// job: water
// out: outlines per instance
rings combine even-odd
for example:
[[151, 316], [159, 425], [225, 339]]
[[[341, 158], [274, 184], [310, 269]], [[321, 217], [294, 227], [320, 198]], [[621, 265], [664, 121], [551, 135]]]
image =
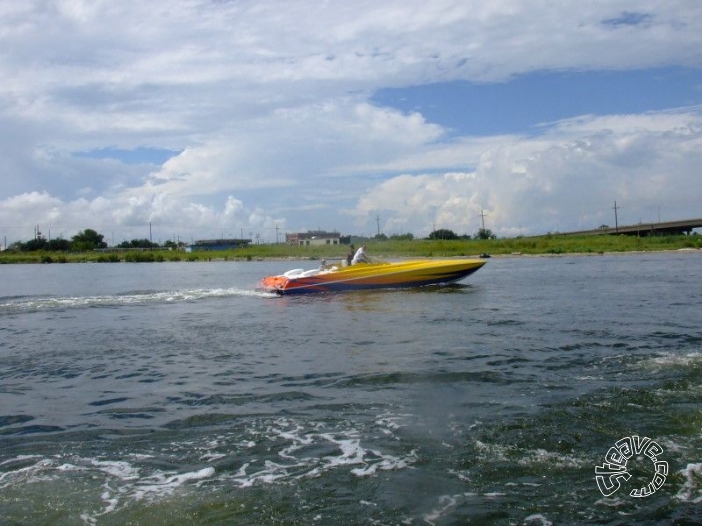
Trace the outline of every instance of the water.
[[[669, 524], [702, 522], [702, 253], [685, 253], [582, 257], [494, 259], [460, 286], [281, 298], [254, 290], [261, 276], [301, 265], [297, 262], [22, 265], [0, 267], [0, 523], [4, 525], [217, 524]], [[653, 479], [654, 465], [641, 453], [628, 462], [632, 478], [607, 498], [595, 482], [595, 468], [619, 439], [636, 435], [659, 443], [669, 470], [663, 486], [647, 498], [628, 495]]]

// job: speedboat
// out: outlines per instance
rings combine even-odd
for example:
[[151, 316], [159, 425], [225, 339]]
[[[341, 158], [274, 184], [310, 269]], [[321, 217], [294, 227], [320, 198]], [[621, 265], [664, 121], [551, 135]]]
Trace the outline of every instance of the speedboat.
[[487, 262], [479, 259], [428, 259], [397, 262], [383, 262], [361, 263], [350, 266], [333, 265], [327, 266], [323, 264], [320, 268], [310, 270], [294, 269], [279, 275], [264, 277], [260, 284], [262, 289], [282, 294], [322, 292], [417, 287], [430, 285], [454, 283], [463, 279], [475, 272]]

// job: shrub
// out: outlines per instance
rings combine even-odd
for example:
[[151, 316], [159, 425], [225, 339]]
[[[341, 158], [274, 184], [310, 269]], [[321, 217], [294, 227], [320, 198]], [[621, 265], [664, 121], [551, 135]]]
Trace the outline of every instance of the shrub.
[[125, 262], [155, 262], [155, 257], [153, 252], [128, 252], [125, 256]]
[[113, 253], [109, 253], [111, 254], [103, 254], [98, 257], [97, 262], [120, 262], [120, 259], [118, 255]]

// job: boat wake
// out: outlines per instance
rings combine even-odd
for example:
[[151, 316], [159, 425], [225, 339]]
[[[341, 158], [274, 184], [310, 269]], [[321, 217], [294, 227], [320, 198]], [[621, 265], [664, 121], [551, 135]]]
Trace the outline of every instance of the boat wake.
[[[179, 438], [126, 454], [111, 452], [78, 454], [71, 452], [43, 455], [20, 455], [0, 461], [0, 508], [8, 503], [25, 501], [21, 498], [29, 493], [45, 500], [45, 494], [54, 495], [59, 506], [71, 509], [65, 513], [79, 514], [84, 524], [115, 523], [123, 517], [175, 499], [186, 499], [205, 485], [210, 493], [225, 491], [229, 495], [233, 488], [243, 489], [274, 485], [283, 486], [330, 477], [372, 479], [384, 472], [409, 470], [418, 460], [417, 451], [402, 445], [402, 438], [396, 434], [402, 427], [403, 415], [382, 413], [369, 425], [371, 430], [349, 426], [344, 422], [315, 422], [311, 424], [291, 418], [279, 417], [245, 420], [240, 428], [233, 431], [208, 432], [198, 437]], [[187, 459], [188, 468], [167, 469], [173, 455]], [[380, 434], [379, 438], [367, 438], [372, 434]]]
[[249, 290], [237, 288], [217, 288], [215, 289], [192, 289], [161, 291], [134, 291], [122, 294], [89, 296], [38, 296], [0, 297], [0, 314], [7, 314], [29, 312], [106, 307], [110, 308], [133, 305], [162, 304], [200, 301], [215, 298], [240, 297], [244, 296], [259, 297], [276, 297], [272, 292], [257, 290]]

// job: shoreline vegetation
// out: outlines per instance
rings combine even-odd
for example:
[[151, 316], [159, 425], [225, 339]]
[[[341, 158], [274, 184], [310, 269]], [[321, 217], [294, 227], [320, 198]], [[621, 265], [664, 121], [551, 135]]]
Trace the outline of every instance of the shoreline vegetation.
[[[515, 238], [459, 240], [364, 240], [370, 258], [385, 259], [402, 258], [479, 257], [485, 254], [494, 257], [577, 255], [595, 255], [616, 253], [677, 251], [682, 250], [702, 251], [702, 235], [687, 235], [650, 236], [644, 237], [603, 235], [599, 236], [563, 236], [555, 235]], [[331, 261], [344, 259], [350, 248], [346, 245], [295, 246], [283, 244], [266, 244], [221, 251], [200, 251], [188, 252], [160, 248], [152, 250], [111, 250], [75, 252], [16, 252], [8, 251], [0, 252], [0, 264], [65, 263], [91, 263], [198, 261], [255, 261], [271, 259], [294, 260], [325, 260]]]

